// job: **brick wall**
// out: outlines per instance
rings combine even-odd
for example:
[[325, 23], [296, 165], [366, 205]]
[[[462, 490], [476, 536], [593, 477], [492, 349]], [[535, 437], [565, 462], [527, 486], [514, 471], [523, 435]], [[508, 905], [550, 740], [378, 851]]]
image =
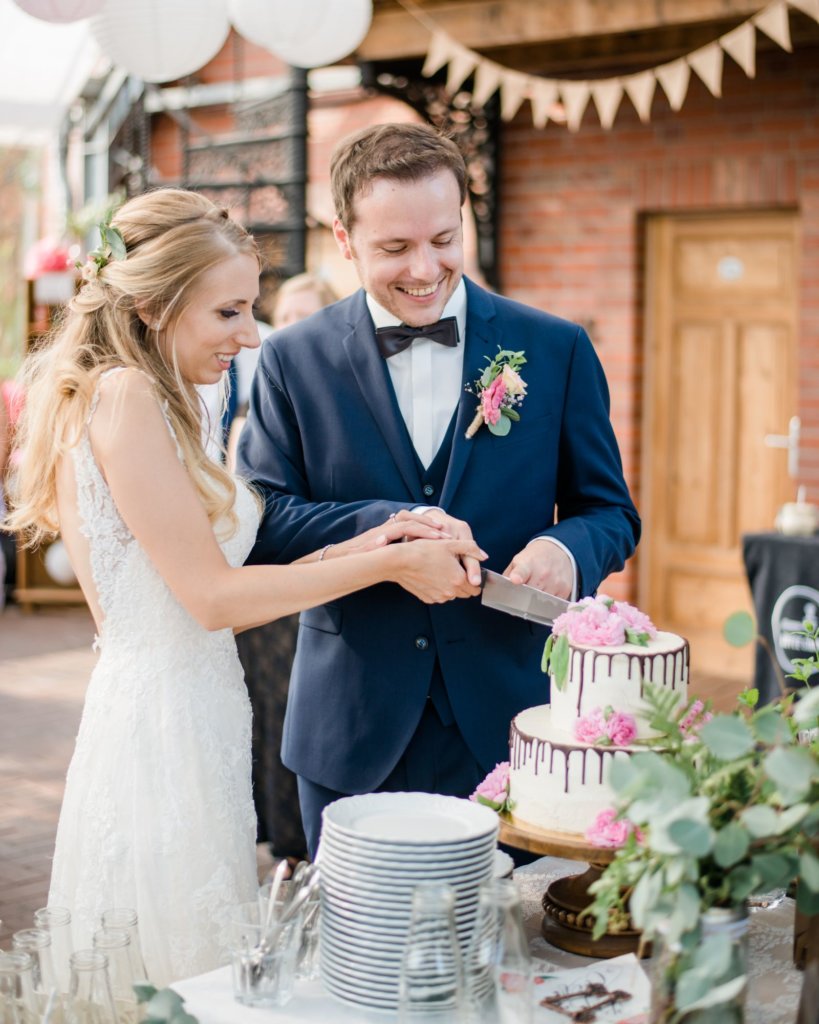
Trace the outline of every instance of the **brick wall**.
[[[801, 225], [799, 304], [798, 410], [804, 433], [800, 482], [807, 485], [810, 499], [819, 502], [819, 48], [802, 47], [791, 54], [776, 49], [758, 53], [756, 79], [750, 79], [726, 56], [722, 99], [714, 98], [693, 73], [684, 108], [674, 114], [658, 86], [649, 124], [642, 124], [625, 96], [612, 131], [604, 131], [590, 106], [576, 135], [557, 123], [534, 129], [527, 106], [502, 132], [500, 264], [502, 289], [506, 295], [585, 324], [589, 329], [607, 373], [612, 395], [612, 418], [621, 446], [627, 478], [639, 504], [640, 422], [641, 418], [644, 214], [664, 212], [798, 209]], [[607, 588], [635, 597], [635, 576], [631, 566]]]

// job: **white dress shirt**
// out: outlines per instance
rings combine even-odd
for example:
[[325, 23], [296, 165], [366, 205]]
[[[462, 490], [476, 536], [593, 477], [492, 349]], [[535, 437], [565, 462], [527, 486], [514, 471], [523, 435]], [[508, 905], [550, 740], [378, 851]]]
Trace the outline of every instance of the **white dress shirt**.
[[[426, 469], [432, 463], [445, 436], [453, 414], [459, 403], [463, 388], [463, 365], [467, 312], [466, 289], [462, 279], [444, 308], [441, 318], [454, 316], [457, 322], [459, 343], [453, 349], [423, 336], [415, 340], [404, 350], [390, 357], [386, 362], [401, 413], [418, 457]], [[383, 307], [367, 293], [366, 301], [376, 329], [400, 325], [402, 321]], [[577, 597], [577, 566], [571, 551], [562, 543], [554, 538], [544, 536], [536, 539], [555, 544], [569, 555], [573, 571], [572, 600]], [[412, 511], [421, 511], [431, 506], [418, 506]]]
[[[385, 361], [388, 369], [401, 413], [418, 456], [425, 468], [429, 467], [442, 443], [461, 395], [462, 387], [464, 342], [466, 329], [466, 290], [462, 279], [443, 310], [442, 318], [454, 316], [457, 323], [459, 343], [453, 348], [421, 336], [405, 349]], [[376, 329], [400, 325], [402, 321], [386, 310], [367, 293], [366, 300]]]

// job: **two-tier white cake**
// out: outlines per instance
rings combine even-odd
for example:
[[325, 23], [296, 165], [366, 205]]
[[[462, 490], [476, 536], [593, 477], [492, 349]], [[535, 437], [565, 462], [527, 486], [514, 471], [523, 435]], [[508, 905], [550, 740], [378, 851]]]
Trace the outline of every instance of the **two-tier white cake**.
[[[563, 655], [564, 679], [556, 678], [554, 656], [550, 664], [551, 704], [524, 709], [510, 724], [510, 792], [515, 818], [542, 828], [572, 833], [585, 833], [599, 812], [613, 805], [613, 794], [606, 781], [613, 760], [630, 757], [636, 739], [648, 738], [649, 730], [640, 713], [646, 710], [643, 699], [646, 682], [676, 693], [681, 706], [687, 699], [689, 653], [687, 641], [672, 633], [656, 631], [648, 619], [632, 607], [603, 597], [578, 605], [555, 621], [555, 637], [565, 636]], [[625, 640], [619, 643], [580, 643], [578, 639]], [[622, 632], [614, 619], [623, 614]]]

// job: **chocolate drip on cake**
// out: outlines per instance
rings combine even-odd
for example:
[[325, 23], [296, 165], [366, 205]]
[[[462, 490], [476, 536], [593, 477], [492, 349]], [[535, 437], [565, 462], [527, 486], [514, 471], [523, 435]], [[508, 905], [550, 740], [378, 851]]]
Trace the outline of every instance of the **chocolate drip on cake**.
[[516, 770], [531, 761], [534, 775], [538, 776], [540, 766], [545, 763], [548, 747], [549, 761], [548, 771], [550, 775], [555, 774], [554, 758], [557, 751], [563, 755], [564, 782], [563, 787], [564, 793], [569, 794], [569, 772], [571, 755], [575, 754], [581, 757], [581, 785], [586, 785], [588, 759], [590, 754], [598, 757], [598, 783], [603, 784], [606, 755], [613, 758], [620, 748], [605, 748], [567, 744], [530, 736], [522, 732], [513, 721], [511, 730], [512, 736], [510, 743], [511, 767]]

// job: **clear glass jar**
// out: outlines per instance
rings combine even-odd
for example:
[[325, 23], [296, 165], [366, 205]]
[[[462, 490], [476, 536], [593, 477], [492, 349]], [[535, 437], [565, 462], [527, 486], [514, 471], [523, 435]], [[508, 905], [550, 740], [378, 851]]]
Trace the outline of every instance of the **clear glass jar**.
[[[745, 1024], [745, 997], [747, 989], [749, 912], [747, 905], [731, 908], [710, 908], [702, 913], [697, 931], [680, 943], [669, 943], [661, 933], [655, 937], [652, 970], [652, 998], [650, 1024]], [[699, 981], [687, 973], [696, 970], [700, 976]]]
[[66, 1024], [119, 1024], [108, 973], [108, 960], [103, 952], [96, 950], [79, 950], [70, 956], [70, 981], [65, 1010]]
[[70, 972], [69, 959], [73, 949], [71, 933], [71, 915], [69, 909], [50, 906], [36, 910], [34, 916], [35, 927], [48, 932], [51, 937], [52, 958], [56, 977], [60, 992], [64, 993], [68, 991]]
[[138, 1018], [138, 1006], [136, 994], [133, 986], [138, 979], [134, 977], [130, 951], [130, 934], [123, 929], [101, 928], [95, 932], [92, 939], [93, 947], [106, 955], [108, 962], [108, 970], [111, 989], [120, 1023], [136, 1022]]
[[138, 918], [136, 910], [129, 908], [110, 908], [102, 912], [101, 919], [102, 928], [109, 929], [125, 930], [129, 935], [130, 940], [129, 951], [132, 967], [132, 973], [135, 981], [147, 981], [148, 977], [142, 952], [138, 927]]
[[423, 883], [414, 887], [410, 925], [401, 965], [399, 984], [399, 1024], [462, 1024], [466, 1019], [466, 1004], [461, 956], [454, 924], [455, 892], [449, 884]]
[[477, 918], [466, 958], [466, 981], [468, 996], [470, 1024], [529, 1024], [533, 1017], [533, 972], [531, 956], [524, 929], [520, 894], [516, 883], [511, 879], [492, 879], [480, 884]]
[[27, 952], [22, 951], [7, 953], [0, 951], [0, 1024], [32, 1024], [40, 1019], [40, 1010], [35, 994], [33, 982], [34, 964], [33, 957]]
[[22, 951], [30, 954], [33, 961], [32, 983], [41, 1013], [51, 996], [53, 990], [59, 991], [53, 961], [50, 933], [42, 929], [31, 928], [18, 931], [12, 934], [12, 947], [14, 951]]

